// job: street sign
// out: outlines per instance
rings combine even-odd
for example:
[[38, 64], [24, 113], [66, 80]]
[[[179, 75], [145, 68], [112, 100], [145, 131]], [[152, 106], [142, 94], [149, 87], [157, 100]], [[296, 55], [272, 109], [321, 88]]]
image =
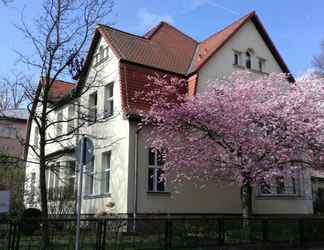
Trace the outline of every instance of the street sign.
[[8, 191], [0, 191], [0, 213], [8, 213], [10, 208], [10, 192]]
[[78, 179], [77, 191], [76, 212], [76, 225], [75, 250], [80, 250], [80, 221], [81, 215], [82, 195], [83, 173], [83, 167], [93, 159], [94, 147], [93, 143], [90, 138], [87, 137], [83, 135], [76, 148], [76, 158], [79, 164]]
[[[85, 136], [83, 136], [80, 140], [76, 148], [76, 154], [75, 154], [77, 162], [82, 164], [85, 165], [91, 161], [93, 157], [94, 147], [93, 143], [91, 139]], [[82, 146], [84, 143], [84, 152], [82, 152]], [[83, 157], [83, 161], [82, 159]]]

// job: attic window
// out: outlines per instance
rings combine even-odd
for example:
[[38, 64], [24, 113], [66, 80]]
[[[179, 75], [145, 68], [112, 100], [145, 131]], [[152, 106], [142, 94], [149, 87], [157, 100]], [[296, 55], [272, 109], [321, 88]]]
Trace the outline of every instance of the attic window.
[[246, 54], [245, 64], [246, 68], [251, 69], [251, 56], [250, 52], [247, 51]]
[[235, 51], [234, 50], [233, 64], [236, 65], [241, 65], [241, 52]]
[[265, 59], [261, 58], [258, 58], [258, 69], [260, 72], [264, 72], [265, 63]]
[[103, 47], [105, 46], [101, 45], [98, 50], [98, 51], [94, 56], [94, 63], [97, 64], [98, 64], [109, 57], [109, 52], [108, 47]]

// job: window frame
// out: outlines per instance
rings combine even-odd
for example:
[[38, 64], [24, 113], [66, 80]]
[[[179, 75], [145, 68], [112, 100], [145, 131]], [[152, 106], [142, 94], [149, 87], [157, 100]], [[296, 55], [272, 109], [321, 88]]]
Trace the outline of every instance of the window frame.
[[266, 72], [264, 71], [266, 60], [264, 58], [258, 57], [257, 56], [258, 66], [258, 71], [261, 72]]
[[252, 53], [250, 51], [246, 51], [245, 54], [245, 67], [250, 70], [252, 69]]
[[39, 129], [37, 125], [36, 124], [34, 131], [34, 146], [37, 147], [39, 146]]
[[60, 136], [63, 135], [63, 123], [62, 125], [63, 119], [63, 110], [59, 110], [58, 112], [57, 110], [56, 119], [56, 123], [57, 121], [55, 128], [56, 126], [56, 136]]
[[[103, 153], [102, 154], [102, 162], [104, 163], [102, 167], [102, 171], [101, 186], [101, 194], [110, 194], [111, 190], [111, 159], [112, 153], [111, 151], [107, 151]], [[107, 175], [108, 177], [108, 186], [107, 183]]]
[[[235, 50], [233, 50], [233, 56], [234, 62], [233, 60], [233, 65], [237, 66], [241, 66], [242, 64], [242, 52]], [[236, 64], [236, 60], [237, 58], [237, 62]]]
[[[76, 170], [76, 161], [74, 160], [68, 160], [65, 165], [67, 171], [66, 176], [66, 184], [67, 190], [69, 190], [73, 196], [75, 194], [76, 186], [76, 177], [77, 179]], [[73, 183], [72, 185], [70, 184]]]
[[[114, 82], [111, 82], [106, 85], [105, 84], [104, 93], [104, 118], [106, 118], [112, 116], [113, 116], [114, 112]], [[110, 89], [111, 95], [109, 96], [107, 96], [108, 89]], [[108, 107], [110, 107], [110, 109], [108, 112]], [[109, 102], [109, 106], [108, 104]]]
[[[98, 97], [98, 93], [99, 92], [95, 91], [90, 94], [89, 93], [88, 108], [88, 125], [91, 125], [96, 123], [97, 121], [97, 113]], [[91, 103], [92, 97], [94, 100], [94, 104]], [[94, 118], [91, 117], [93, 116]]]
[[[274, 176], [272, 179], [271, 183], [258, 184], [257, 196], [260, 197], [264, 198], [269, 197], [274, 197], [278, 198], [283, 197], [297, 197], [301, 196], [300, 183], [299, 178], [300, 180], [300, 176], [301, 175], [297, 174], [294, 176], [283, 176], [285, 175], [278, 176]], [[262, 191], [263, 185], [267, 186], [270, 191], [269, 193], [265, 193]], [[279, 178], [283, 180], [279, 180], [279, 179]], [[284, 191], [280, 191], [280, 189], [282, 190]], [[279, 186], [282, 185], [281, 187]]]
[[86, 195], [90, 196], [95, 194], [95, 175], [95, 158], [93, 155], [93, 157], [89, 163], [88, 164], [87, 174], [86, 183]]
[[74, 104], [70, 105], [68, 107], [67, 113], [68, 111], [67, 120], [68, 120], [67, 123], [67, 133], [72, 133], [74, 131], [75, 127], [75, 109]]
[[[159, 179], [160, 176], [159, 171], [164, 172], [163, 168], [164, 164], [163, 157], [163, 153], [159, 152], [159, 151], [152, 148], [149, 148], [148, 153], [148, 183], [147, 181], [148, 186], [147, 188], [148, 192], [153, 193], [168, 193], [167, 188], [166, 181], [164, 180], [162, 181], [163, 185], [163, 190], [158, 190], [159, 184], [161, 182]], [[151, 164], [150, 159], [151, 159], [150, 154], [154, 153], [153, 165]], [[152, 177], [153, 177], [153, 187], [151, 190], [150, 185], [150, 181]], [[153, 176], [152, 175], [150, 177], [150, 170], [153, 170]]]

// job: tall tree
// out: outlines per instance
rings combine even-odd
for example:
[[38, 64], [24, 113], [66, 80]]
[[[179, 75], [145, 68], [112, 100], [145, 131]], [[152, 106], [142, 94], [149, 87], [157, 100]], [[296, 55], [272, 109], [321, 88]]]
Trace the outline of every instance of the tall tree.
[[315, 56], [314, 57], [312, 61], [312, 65], [313, 65], [315, 69], [315, 73], [316, 73], [321, 76], [324, 76], [324, 41], [323, 39], [320, 46], [321, 50], [319, 55]]
[[145, 90], [139, 94], [138, 98], [151, 104], [149, 112], [143, 112], [143, 126], [148, 128], [146, 135], [148, 143], [157, 149], [165, 151], [165, 164], [166, 176], [169, 171], [174, 171], [179, 181], [184, 178], [196, 181], [221, 183], [222, 185], [235, 183], [241, 187], [242, 214], [245, 218], [251, 215], [252, 207], [251, 191], [253, 186], [260, 184], [269, 184], [274, 176], [289, 175], [293, 177], [296, 170], [305, 168], [324, 169], [324, 139], [322, 135], [324, 127], [323, 121], [324, 113], [322, 106], [324, 99], [324, 84], [323, 80], [312, 78], [305, 79], [301, 82], [292, 83], [287, 81], [286, 76], [282, 74], [272, 74], [256, 80], [254, 74], [240, 71], [227, 78], [217, 80], [209, 84], [205, 91], [193, 97], [188, 97], [186, 93], [186, 82], [181, 80], [164, 78], [157, 76], [150, 77], [150, 82]]
[[[42, 217], [48, 217], [48, 204], [45, 172], [48, 167], [49, 160], [46, 149], [54, 143], [61, 143], [70, 139], [74, 133], [82, 124], [73, 130], [55, 137], [48, 137], [49, 132], [53, 127], [57, 126], [57, 121], [53, 121], [53, 114], [59, 106], [69, 102], [74, 98], [82, 96], [89, 87], [85, 87], [82, 83], [77, 85], [75, 89], [66, 96], [60, 100], [55, 100], [51, 99], [51, 90], [54, 83], [59, 79], [66, 79], [76, 75], [79, 76], [83, 74], [83, 63], [84, 49], [96, 28], [96, 24], [102, 21], [111, 12], [113, 4], [112, 0], [42, 0], [42, 15], [36, 19], [33, 25], [29, 25], [23, 20], [19, 28], [26, 38], [30, 41], [34, 48], [33, 54], [29, 55], [19, 52], [22, 61], [29, 66], [34, 67], [39, 73], [40, 79], [39, 84], [33, 85], [25, 85], [25, 89], [27, 96], [31, 98], [32, 102], [28, 107], [32, 121], [37, 126], [39, 133], [39, 143], [36, 145], [27, 144], [26, 147], [36, 155], [39, 168], [40, 198]], [[42, 249], [46, 249], [49, 243], [48, 234], [48, 225], [44, 222], [42, 233]], [[58, 121], [67, 123], [71, 120]]]

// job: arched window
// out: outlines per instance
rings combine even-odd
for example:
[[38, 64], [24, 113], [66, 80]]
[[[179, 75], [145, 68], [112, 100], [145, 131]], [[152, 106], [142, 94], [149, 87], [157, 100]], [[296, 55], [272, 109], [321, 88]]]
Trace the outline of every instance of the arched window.
[[246, 52], [246, 57], [245, 64], [246, 68], [251, 69], [251, 55], [249, 51]]

